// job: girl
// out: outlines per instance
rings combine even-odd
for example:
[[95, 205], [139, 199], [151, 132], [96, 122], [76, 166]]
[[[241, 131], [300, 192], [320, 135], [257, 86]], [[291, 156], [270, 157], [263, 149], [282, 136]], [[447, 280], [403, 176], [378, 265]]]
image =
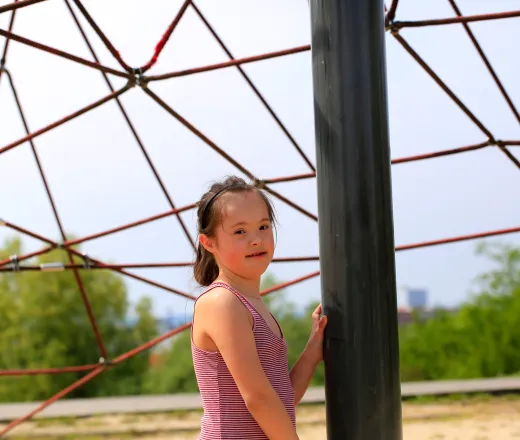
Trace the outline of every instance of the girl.
[[197, 205], [199, 241], [194, 271], [196, 282], [209, 288], [196, 300], [192, 330], [192, 356], [204, 410], [199, 440], [235, 439], [246, 440], [296, 440], [295, 408], [305, 392], [323, 355], [323, 334], [327, 317], [321, 317], [321, 305], [313, 312], [313, 326], [307, 346], [291, 370], [288, 369], [287, 349], [282, 329], [263, 303], [259, 293], [261, 276], [266, 270], [272, 259], [275, 247], [273, 234], [274, 218], [273, 206], [261, 190], [237, 177], [229, 177], [222, 182], [213, 184]]

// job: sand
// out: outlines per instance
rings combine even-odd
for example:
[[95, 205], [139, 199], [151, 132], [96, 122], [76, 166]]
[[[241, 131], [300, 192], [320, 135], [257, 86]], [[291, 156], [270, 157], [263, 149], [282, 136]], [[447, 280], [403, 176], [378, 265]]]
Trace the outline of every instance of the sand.
[[[461, 402], [445, 404], [403, 404], [403, 440], [409, 440], [495, 440], [520, 440], [520, 400], [498, 399], [485, 402]], [[300, 440], [317, 440], [326, 439], [325, 426], [302, 426], [299, 430]]]
[[[463, 401], [438, 403], [403, 403], [403, 440], [520, 440], [520, 398], [498, 398], [474, 399]], [[125, 439], [138, 438], [142, 440], [196, 440], [200, 413], [193, 412], [139, 415], [106, 415], [79, 419], [39, 420], [29, 421], [11, 431], [5, 438], [15, 439], [44, 438], [48, 439], [83, 438], [90, 440], [105, 439]], [[325, 410], [323, 405], [301, 406], [298, 410], [298, 432], [300, 440], [326, 440]]]

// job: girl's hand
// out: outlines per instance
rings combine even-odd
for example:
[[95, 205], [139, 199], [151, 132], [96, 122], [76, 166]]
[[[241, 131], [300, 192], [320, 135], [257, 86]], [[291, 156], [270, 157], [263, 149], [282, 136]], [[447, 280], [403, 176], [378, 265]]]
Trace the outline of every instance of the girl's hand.
[[320, 304], [314, 311], [312, 314], [312, 328], [310, 337], [305, 349], [307, 355], [317, 364], [323, 360], [323, 346], [324, 330], [326, 326], [327, 322], [327, 317], [322, 315], [322, 305]]

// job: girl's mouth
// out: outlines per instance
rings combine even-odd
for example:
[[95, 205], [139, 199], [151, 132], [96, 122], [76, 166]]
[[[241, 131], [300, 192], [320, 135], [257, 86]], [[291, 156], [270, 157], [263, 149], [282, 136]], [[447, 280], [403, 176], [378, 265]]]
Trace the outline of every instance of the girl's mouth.
[[268, 253], [266, 252], [256, 252], [258, 253], [254, 253], [246, 256], [246, 258], [250, 258], [261, 257]]

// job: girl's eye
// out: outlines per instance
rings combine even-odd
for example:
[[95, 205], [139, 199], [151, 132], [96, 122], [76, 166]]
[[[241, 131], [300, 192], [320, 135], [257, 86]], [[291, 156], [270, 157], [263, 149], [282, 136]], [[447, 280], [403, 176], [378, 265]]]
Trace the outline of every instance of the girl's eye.
[[237, 230], [236, 232], [235, 230], [235, 234], [242, 234], [246, 232], [243, 230]]
[[269, 225], [263, 225], [259, 228], [262, 230], [266, 230], [269, 229]]

